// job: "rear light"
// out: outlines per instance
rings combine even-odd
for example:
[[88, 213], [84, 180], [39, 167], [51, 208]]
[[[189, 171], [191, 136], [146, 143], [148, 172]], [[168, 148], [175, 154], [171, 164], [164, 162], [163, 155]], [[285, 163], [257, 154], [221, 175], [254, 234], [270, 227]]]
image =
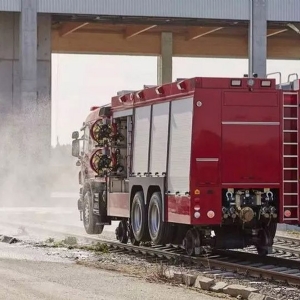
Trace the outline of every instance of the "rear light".
[[231, 86], [241, 86], [242, 82], [241, 80], [231, 80]]
[[207, 217], [210, 218], [214, 218], [215, 214], [214, 211], [211, 210], [207, 212]]
[[196, 219], [200, 218], [200, 212], [196, 212], [195, 211], [194, 216]]
[[254, 80], [252, 79], [248, 79], [247, 83], [249, 87], [250, 86], [253, 86], [254, 84]]
[[195, 211], [199, 211], [200, 209], [200, 205], [195, 205], [194, 208]]
[[284, 215], [284, 216], [288, 218], [291, 217], [291, 211], [289, 210], [285, 210]]
[[271, 81], [267, 80], [262, 80], [261, 83], [261, 87], [271, 87]]

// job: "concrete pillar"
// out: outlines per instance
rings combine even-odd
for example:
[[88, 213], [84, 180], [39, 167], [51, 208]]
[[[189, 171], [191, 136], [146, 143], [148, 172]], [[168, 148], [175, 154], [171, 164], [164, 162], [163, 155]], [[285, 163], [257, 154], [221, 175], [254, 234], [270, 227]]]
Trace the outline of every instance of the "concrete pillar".
[[40, 136], [39, 144], [43, 153], [43, 158], [47, 160], [50, 156], [51, 144], [51, 15], [38, 15], [37, 21], [38, 29], [37, 59], [37, 112], [38, 120], [36, 120], [39, 126], [39, 130]]
[[172, 68], [173, 46], [173, 36], [171, 32], [162, 32], [161, 37], [161, 54], [158, 58], [157, 63], [157, 84], [164, 84], [170, 82], [172, 82]]
[[9, 204], [18, 204], [26, 202], [25, 198], [30, 198], [29, 203], [41, 201], [40, 194], [45, 195], [46, 187], [45, 179], [50, 155], [51, 138], [51, 18], [47, 15], [37, 15], [37, 5], [36, 0], [22, 0], [22, 13], [16, 13], [0, 12], [0, 126], [1, 142], [0, 155], [6, 160], [0, 167], [0, 193], [1, 205], [7, 199]]
[[21, 96], [21, 110], [22, 114], [32, 114], [32, 112], [36, 110], [37, 106], [37, 0], [21, 0], [20, 29], [19, 33], [20, 41], [20, 45], [19, 52], [20, 62]]
[[51, 144], [51, 16], [47, 15], [37, 15], [37, 0], [22, 0], [22, 9], [20, 17], [20, 52], [21, 84], [21, 108], [22, 118], [25, 122], [24, 126], [28, 129], [25, 139], [26, 149], [28, 149], [28, 156], [35, 159], [48, 160]]
[[0, 12], [0, 115], [1, 131], [3, 137], [4, 125], [8, 126], [12, 124], [12, 116], [13, 112], [18, 110], [20, 89], [19, 66], [18, 60], [19, 54], [19, 42], [18, 38], [19, 26], [19, 19], [16, 13]]
[[249, 34], [249, 76], [252, 76], [253, 73], [255, 73], [260, 77], [266, 77], [267, 51], [267, 0], [249, 0], [250, 4], [250, 11]]

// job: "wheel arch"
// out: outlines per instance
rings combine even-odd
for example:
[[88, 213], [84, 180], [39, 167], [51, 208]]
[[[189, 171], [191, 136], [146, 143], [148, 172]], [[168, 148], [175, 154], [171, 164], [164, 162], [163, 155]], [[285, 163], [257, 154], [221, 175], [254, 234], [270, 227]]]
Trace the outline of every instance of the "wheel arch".
[[133, 185], [130, 191], [130, 210], [131, 208], [132, 202], [134, 197], [137, 192], [141, 191], [143, 194], [145, 198], [145, 195], [144, 190], [142, 185]]
[[162, 195], [160, 186], [156, 185], [150, 185], [148, 188], [147, 192], [147, 196], [145, 200], [146, 200], [146, 204], [149, 204], [151, 198], [154, 193], [157, 192], [161, 193], [162, 198], [163, 200], [163, 195]]

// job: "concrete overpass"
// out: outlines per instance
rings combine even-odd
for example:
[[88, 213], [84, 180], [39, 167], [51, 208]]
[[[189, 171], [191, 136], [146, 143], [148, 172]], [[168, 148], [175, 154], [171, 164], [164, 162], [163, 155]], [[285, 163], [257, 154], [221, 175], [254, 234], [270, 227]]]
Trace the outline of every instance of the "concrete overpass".
[[172, 56], [249, 58], [249, 74], [254, 72], [261, 76], [266, 75], [266, 59], [300, 59], [300, 0], [190, 0], [83, 0], [0, 0], [0, 109], [2, 128], [7, 128], [8, 123], [24, 143], [22, 149], [22, 156], [27, 149], [28, 156], [37, 159], [41, 150], [45, 158], [46, 145], [50, 145], [51, 111], [51, 53], [86, 53], [148, 55], [158, 56], [158, 84], [172, 80]]

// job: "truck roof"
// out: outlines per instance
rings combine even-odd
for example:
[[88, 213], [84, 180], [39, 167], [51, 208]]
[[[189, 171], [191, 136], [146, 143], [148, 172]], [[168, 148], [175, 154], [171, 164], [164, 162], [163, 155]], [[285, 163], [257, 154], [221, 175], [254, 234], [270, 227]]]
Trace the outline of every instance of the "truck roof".
[[100, 116], [100, 111], [102, 108], [109, 107], [111, 104], [110, 103], [105, 105], [99, 106], [93, 106], [90, 108], [90, 112], [85, 121], [85, 123], [90, 123], [99, 119], [100, 118], [99, 114]]
[[195, 88], [212, 89], [222, 89], [257, 90], [276, 90], [276, 84], [275, 79], [249, 78], [223, 78], [201, 77], [194, 77], [194, 78], [178, 80], [178, 81], [158, 86], [148, 88], [135, 92], [131, 92], [126, 94], [114, 96], [111, 101], [113, 111], [119, 110], [123, 110], [128, 108], [137, 107], [159, 102], [163, 102], [185, 97], [194, 93]]

